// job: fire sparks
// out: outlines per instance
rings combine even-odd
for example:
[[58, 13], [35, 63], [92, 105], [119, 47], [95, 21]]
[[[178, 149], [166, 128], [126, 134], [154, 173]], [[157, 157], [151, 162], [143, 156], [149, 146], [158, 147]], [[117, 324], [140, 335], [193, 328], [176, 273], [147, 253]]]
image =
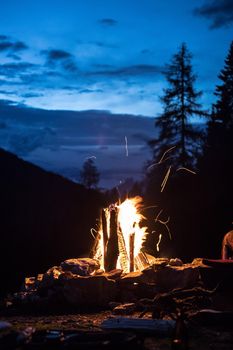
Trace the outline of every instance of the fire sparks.
[[159, 239], [156, 245], [156, 249], [158, 253], [159, 251], [159, 247], [161, 242], [162, 236], [162, 234], [159, 234]]

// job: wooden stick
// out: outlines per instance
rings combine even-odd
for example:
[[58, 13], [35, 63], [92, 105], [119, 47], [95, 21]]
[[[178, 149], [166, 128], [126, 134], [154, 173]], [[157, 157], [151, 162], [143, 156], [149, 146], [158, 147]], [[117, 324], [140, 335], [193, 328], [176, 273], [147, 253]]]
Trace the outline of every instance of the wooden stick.
[[118, 243], [120, 254], [120, 264], [121, 268], [124, 272], [128, 272], [129, 262], [129, 260], [126, 248], [125, 243], [124, 237], [122, 231], [120, 227], [118, 227]]
[[102, 209], [101, 214], [102, 229], [103, 237], [103, 262], [104, 268], [106, 271], [106, 257], [107, 247], [108, 239], [107, 222], [105, 209]]
[[129, 235], [129, 251], [130, 255], [129, 260], [129, 268], [130, 272], [133, 272], [134, 270], [134, 247], [135, 233], [133, 233]]
[[119, 253], [118, 242], [118, 226], [117, 219], [118, 215], [116, 207], [110, 209], [110, 232], [107, 246], [106, 257], [106, 271], [110, 271], [116, 268], [117, 261]]

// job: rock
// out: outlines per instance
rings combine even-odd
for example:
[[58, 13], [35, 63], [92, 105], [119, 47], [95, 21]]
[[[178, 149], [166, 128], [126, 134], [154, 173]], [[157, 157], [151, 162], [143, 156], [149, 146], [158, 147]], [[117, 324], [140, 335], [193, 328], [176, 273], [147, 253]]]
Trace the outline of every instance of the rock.
[[132, 315], [136, 310], [136, 304], [134, 303], [125, 303], [127, 304], [122, 304], [118, 306], [117, 306], [113, 309], [113, 313], [117, 315]]
[[34, 277], [26, 277], [24, 283], [23, 290], [26, 291], [30, 290], [35, 288], [36, 283], [34, 282], [36, 282], [36, 278]]
[[44, 274], [43, 273], [42, 282], [45, 279], [58, 279], [60, 275], [62, 272], [62, 270], [60, 266], [55, 266], [51, 268]]
[[120, 284], [132, 284], [137, 283], [144, 282], [144, 276], [142, 272], [140, 271], [136, 271], [128, 273], [122, 277], [119, 281]]
[[106, 278], [106, 276], [94, 276], [80, 277], [76, 276], [75, 278], [66, 280], [64, 286], [63, 291], [66, 301], [70, 304], [82, 307], [93, 306], [108, 306], [109, 302], [115, 300], [117, 290], [115, 281]]
[[145, 255], [148, 257], [148, 260], [150, 264], [150, 266], [157, 267], [165, 266], [169, 263], [169, 259], [167, 258], [156, 258], [148, 254]]
[[62, 273], [63, 273], [61, 268], [57, 266], [53, 266], [55, 267], [50, 268], [43, 276], [41, 280], [37, 280], [36, 283], [36, 289], [35, 289], [40, 296], [46, 296], [48, 292], [49, 289], [54, 288], [58, 283], [59, 285], [59, 279]]
[[58, 279], [62, 284], [67, 280], [70, 279], [74, 278], [74, 276], [72, 272], [70, 271], [66, 271], [62, 273], [61, 273]]
[[104, 270], [103, 269], [99, 269], [95, 271], [94, 275], [103, 275], [104, 274]]
[[182, 266], [183, 264], [182, 260], [178, 258], [172, 258], [171, 260], [170, 258], [169, 265], [172, 266]]
[[199, 267], [207, 267], [203, 262], [203, 258], [195, 258], [192, 262], [191, 264]]
[[191, 265], [192, 264], [186, 264], [182, 266], [167, 266], [162, 269], [158, 270], [155, 275], [155, 282], [160, 292], [161, 291], [170, 291], [177, 288], [186, 289], [191, 288], [197, 285], [200, 281], [200, 277], [199, 268]]
[[61, 263], [61, 267], [63, 271], [70, 271], [74, 274], [81, 276], [87, 276], [91, 274], [95, 271], [99, 269], [100, 269], [100, 265], [98, 261], [94, 259], [88, 258], [78, 258], [76, 259], [68, 259]]
[[107, 278], [116, 280], [117, 279], [121, 277], [123, 270], [119, 269], [115, 269], [113, 270], [112, 270], [108, 272], [104, 273], [104, 274]]
[[109, 304], [110, 309], [112, 310], [118, 306], [122, 305], [120, 304], [122, 303], [118, 302], [111, 301]]

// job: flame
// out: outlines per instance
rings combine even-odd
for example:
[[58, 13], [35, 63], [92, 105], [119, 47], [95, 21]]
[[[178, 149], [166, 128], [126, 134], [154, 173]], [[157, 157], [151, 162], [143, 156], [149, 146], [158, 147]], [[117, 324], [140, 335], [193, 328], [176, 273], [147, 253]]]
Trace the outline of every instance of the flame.
[[118, 217], [119, 223], [125, 242], [127, 252], [129, 257], [130, 252], [129, 241], [130, 235], [135, 234], [134, 245], [134, 256], [136, 257], [139, 253], [142, 247], [143, 242], [147, 233], [146, 230], [148, 229], [145, 227], [140, 227], [141, 221], [146, 218], [141, 214], [140, 215], [140, 210], [142, 206], [142, 198], [138, 196], [130, 199], [126, 199], [123, 203], [118, 206], [119, 210]]
[[[147, 227], [141, 227], [140, 225], [144, 217], [140, 212], [140, 210], [142, 207], [142, 198], [138, 196], [126, 199], [123, 203], [114, 205], [117, 211], [117, 219], [118, 241], [119, 255], [116, 268], [121, 268], [125, 272], [133, 271], [141, 267], [140, 260], [138, 256], [141, 250], [144, 241], [147, 234]], [[104, 240], [103, 224], [102, 224], [98, 233], [98, 244], [94, 258], [100, 262], [100, 266], [104, 271], [104, 258], [106, 250], [106, 243]], [[110, 236], [110, 207], [104, 210], [106, 221], [107, 231], [107, 235], [109, 239]]]

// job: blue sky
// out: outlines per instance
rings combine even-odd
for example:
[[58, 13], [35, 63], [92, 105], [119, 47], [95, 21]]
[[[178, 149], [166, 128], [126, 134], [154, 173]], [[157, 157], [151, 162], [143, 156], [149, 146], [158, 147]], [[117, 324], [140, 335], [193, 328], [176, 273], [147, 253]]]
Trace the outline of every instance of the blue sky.
[[162, 110], [159, 99], [165, 84], [163, 75], [164, 67], [182, 42], [186, 42], [193, 55], [194, 71], [198, 73], [197, 87], [204, 91], [202, 102], [207, 109], [213, 99], [213, 91], [217, 81], [217, 76], [222, 66], [232, 38], [233, 20], [233, 0], [167, 0], [163, 1], [153, 0], [45, 0], [36, 1], [26, 0], [8, 0], [1, 3], [0, 23], [0, 98], [15, 101], [34, 107], [48, 109], [85, 110], [89, 109], [107, 110], [113, 113], [125, 113], [155, 116]]
[[[96, 164], [101, 174], [101, 186], [109, 188], [124, 182], [127, 178], [142, 179], [145, 163], [151, 156], [147, 141], [155, 137], [154, 118], [135, 118], [131, 115], [150, 117], [158, 116], [162, 110], [160, 98], [166, 85], [163, 73], [166, 65], [182, 43], [186, 42], [193, 55], [193, 67], [198, 76], [196, 88], [204, 91], [200, 101], [205, 109], [209, 109], [214, 98], [213, 92], [218, 81], [217, 77], [222, 67], [233, 37], [233, 0], [52, 0], [9, 0], [1, 2], [0, 21], [0, 146], [38, 165], [76, 180], [83, 163], [88, 157], [95, 157]], [[128, 139], [129, 157], [125, 154], [125, 135]]]

